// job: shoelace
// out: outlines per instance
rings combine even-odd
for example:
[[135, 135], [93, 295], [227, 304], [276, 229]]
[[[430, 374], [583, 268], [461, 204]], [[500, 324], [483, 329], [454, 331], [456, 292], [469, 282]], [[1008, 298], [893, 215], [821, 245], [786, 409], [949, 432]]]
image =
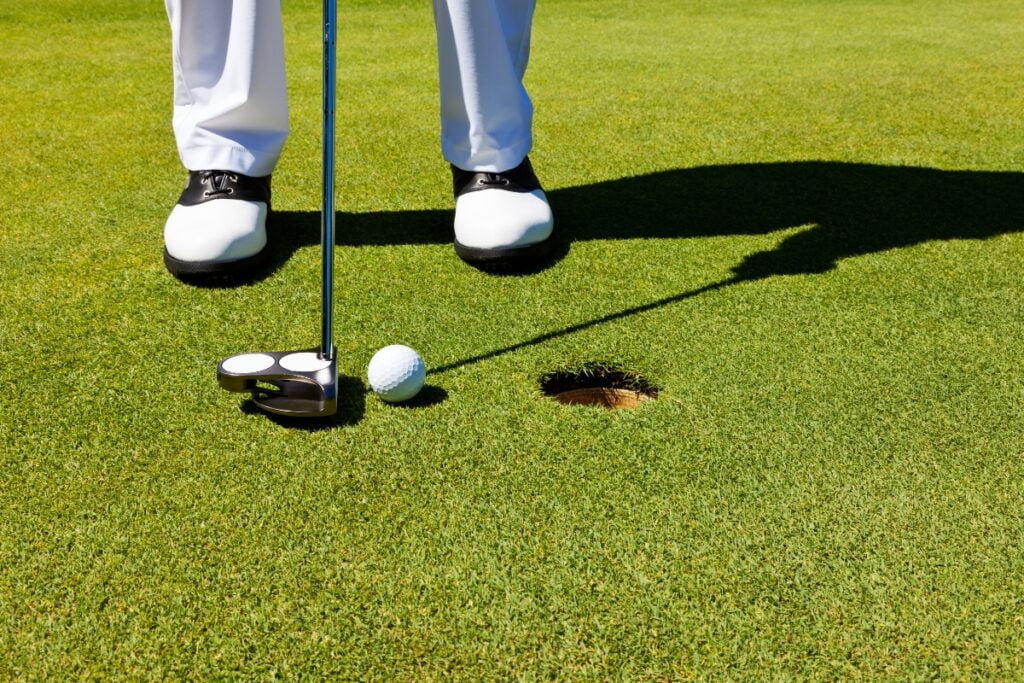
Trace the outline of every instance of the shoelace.
[[509, 184], [510, 180], [497, 173], [485, 173], [486, 178], [478, 180], [478, 184], [486, 186], [504, 186]]
[[229, 172], [215, 171], [210, 171], [203, 174], [201, 178], [202, 183], [209, 186], [211, 188], [203, 192], [203, 196], [208, 197], [233, 194], [234, 190], [232, 187], [228, 187], [228, 181], [234, 182], [238, 182], [238, 176]]

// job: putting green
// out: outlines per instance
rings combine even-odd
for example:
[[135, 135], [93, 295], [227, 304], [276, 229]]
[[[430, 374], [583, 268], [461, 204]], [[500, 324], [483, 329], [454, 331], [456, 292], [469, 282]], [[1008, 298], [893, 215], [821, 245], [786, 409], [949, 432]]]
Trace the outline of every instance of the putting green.
[[[0, 12], [0, 169], [0, 626], [0, 678], [309, 677], [435, 679], [1014, 678], [1023, 670], [1024, 483], [1024, 108], [1021, 101], [1024, 28], [1018, 1], [541, 0], [527, 82], [536, 104], [536, 165], [571, 249], [555, 267], [527, 277], [492, 277], [463, 266], [451, 249], [449, 179], [438, 150], [436, 74], [430, 4], [410, 0], [342, 3], [336, 298], [343, 411], [331, 429], [293, 430], [254, 412], [215, 384], [216, 362], [237, 352], [314, 346], [319, 322], [319, 2], [284, 3], [293, 133], [275, 177], [274, 274], [239, 289], [191, 289], [172, 279], [161, 266], [161, 226], [184, 180], [171, 137], [169, 34], [160, 4], [88, 0], [7, 0]], [[658, 398], [629, 411], [561, 405], [541, 394], [542, 375], [589, 362], [642, 374], [659, 389]], [[363, 371], [374, 350], [392, 342], [414, 346], [432, 369], [423, 399], [412, 407], [390, 407], [366, 392]]]

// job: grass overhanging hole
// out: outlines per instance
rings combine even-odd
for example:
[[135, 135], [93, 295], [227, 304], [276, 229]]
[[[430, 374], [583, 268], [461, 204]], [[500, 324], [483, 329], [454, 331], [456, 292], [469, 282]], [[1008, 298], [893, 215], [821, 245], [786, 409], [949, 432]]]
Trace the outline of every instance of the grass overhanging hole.
[[600, 362], [587, 362], [578, 365], [549, 372], [540, 378], [540, 388], [545, 395], [565, 405], [583, 405], [598, 406], [610, 409], [630, 409], [657, 398], [660, 390], [647, 379], [638, 373], [622, 369], [613, 364]]

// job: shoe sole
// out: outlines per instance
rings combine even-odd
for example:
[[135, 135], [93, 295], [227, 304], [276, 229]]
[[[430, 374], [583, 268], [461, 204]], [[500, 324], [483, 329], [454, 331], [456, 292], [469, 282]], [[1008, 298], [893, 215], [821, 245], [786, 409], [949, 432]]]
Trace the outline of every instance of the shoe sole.
[[250, 275], [259, 270], [265, 263], [268, 251], [266, 247], [256, 254], [245, 258], [228, 261], [185, 261], [177, 259], [170, 255], [165, 246], [163, 257], [165, 266], [170, 273], [180, 280], [192, 284], [213, 284]]
[[549, 236], [545, 241], [519, 247], [505, 248], [476, 248], [463, 245], [456, 240], [454, 246], [457, 255], [466, 263], [485, 272], [504, 273], [530, 272], [536, 270], [542, 269], [547, 265], [546, 260], [551, 256], [555, 243], [554, 236]]

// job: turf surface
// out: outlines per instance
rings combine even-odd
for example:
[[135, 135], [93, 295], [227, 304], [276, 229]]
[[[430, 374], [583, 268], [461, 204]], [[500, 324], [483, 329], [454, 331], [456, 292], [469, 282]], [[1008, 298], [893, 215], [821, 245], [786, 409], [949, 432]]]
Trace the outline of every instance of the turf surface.
[[[1024, 669], [1024, 379], [1024, 99], [1024, 23], [1016, 0], [790, 1], [541, 0], [528, 85], [537, 105], [535, 162], [572, 249], [556, 267], [529, 277], [492, 277], [462, 265], [451, 250], [448, 178], [437, 148], [436, 78], [430, 6], [419, 2], [343, 2], [337, 324], [343, 376], [343, 415], [330, 429], [296, 430], [267, 419], [216, 387], [214, 364], [238, 351], [315, 345], [318, 311], [319, 4], [312, 0], [285, 3], [293, 134], [275, 178], [276, 273], [237, 289], [191, 289], [170, 278], [160, 262], [162, 224], [183, 180], [171, 137], [169, 35], [160, 4], [88, 0], [8, 0], [0, 11], [0, 163], [5, 183], [0, 202], [0, 677], [289, 677], [509, 679], [1014, 678]], [[537, 381], [544, 373], [592, 361], [641, 373], [661, 389], [660, 398], [632, 412], [561, 406], [542, 396]], [[363, 367], [388, 342], [413, 345], [434, 369], [425, 398], [414, 408], [388, 407], [364, 391]]]

